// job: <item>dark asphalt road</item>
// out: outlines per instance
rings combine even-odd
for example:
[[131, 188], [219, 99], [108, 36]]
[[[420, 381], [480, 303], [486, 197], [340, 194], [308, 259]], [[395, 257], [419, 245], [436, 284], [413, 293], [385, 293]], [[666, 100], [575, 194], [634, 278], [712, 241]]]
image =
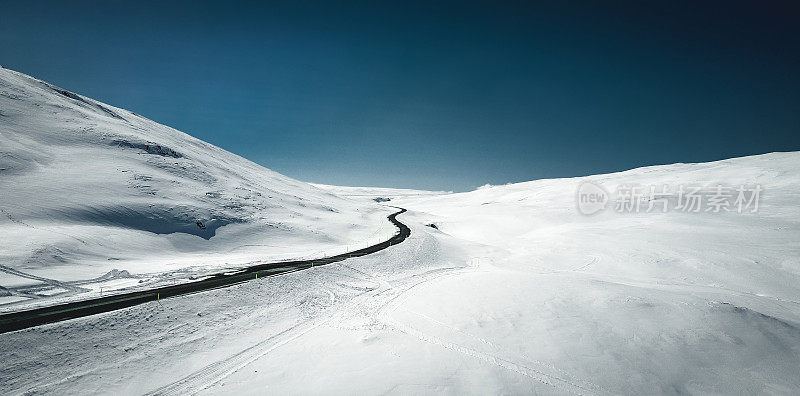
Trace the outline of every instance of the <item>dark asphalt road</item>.
[[398, 207], [399, 211], [388, 216], [388, 220], [398, 227], [400, 232], [388, 240], [359, 250], [321, 259], [271, 263], [257, 265], [238, 270], [234, 273], [213, 275], [208, 278], [188, 283], [108, 296], [100, 298], [74, 302], [0, 315], [0, 334], [60, 321], [102, 313], [129, 307], [150, 301], [200, 292], [213, 289], [226, 287], [258, 278], [273, 276], [337, 262], [353, 257], [358, 257], [374, 253], [402, 242], [410, 235], [411, 231], [407, 226], [397, 220], [396, 216], [407, 210]]

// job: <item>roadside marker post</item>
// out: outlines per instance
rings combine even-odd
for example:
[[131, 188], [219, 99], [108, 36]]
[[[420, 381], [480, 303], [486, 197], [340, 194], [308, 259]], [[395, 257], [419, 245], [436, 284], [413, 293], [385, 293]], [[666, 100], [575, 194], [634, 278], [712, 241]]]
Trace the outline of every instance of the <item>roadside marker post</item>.
[[162, 309], [163, 309], [163, 305], [160, 302], [160, 293], [161, 292], [157, 293], [157, 302]]

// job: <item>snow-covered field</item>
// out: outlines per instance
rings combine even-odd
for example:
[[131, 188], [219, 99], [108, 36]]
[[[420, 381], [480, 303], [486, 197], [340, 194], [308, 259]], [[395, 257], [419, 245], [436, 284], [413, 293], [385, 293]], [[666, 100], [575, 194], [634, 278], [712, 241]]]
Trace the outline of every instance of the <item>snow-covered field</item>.
[[339, 196], [361, 201], [374, 202], [381, 202], [391, 204], [391, 202], [402, 198], [409, 197], [438, 196], [453, 193], [442, 191], [432, 191], [408, 189], [383, 188], [375, 187], [359, 187], [337, 186], [311, 183], [312, 185], [323, 190], [330, 192]]
[[[93, 316], [0, 335], [0, 394], [89, 394], [384, 394], [519, 394], [798, 394], [800, 383], [800, 153], [776, 153], [701, 164], [674, 164], [582, 178], [543, 180], [484, 188], [468, 193], [447, 194], [362, 188], [308, 187], [238, 159], [252, 169], [251, 180], [261, 174], [293, 193], [335, 203], [341, 217], [352, 212], [375, 214], [357, 223], [377, 226], [382, 209], [375, 209], [374, 198], [391, 198], [390, 203], [410, 210], [397, 218], [411, 227], [412, 235], [406, 241], [375, 254], [307, 270]], [[666, 200], [668, 211], [617, 212], [614, 201], [593, 216], [580, 214], [576, 193], [587, 180], [613, 196], [619, 187], [707, 187], [707, 200], [717, 185], [761, 188], [757, 209], [686, 212], [676, 209], [677, 195]], [[58, 201], [40, 187], [46, 213], [61, 213]], [[318, 235], [341, 227], [319, 213]], [[122, 163], [141, 164], [146, 154], [117, 155]], [[135, 200], [136, 195], [121, 186], [110, 193]], [[170, 196], [179, 201], [195, 191], [175, 191]], [[342, 236], [312, 241], [334, 246]], [[12, 134], [3, 128], [4, 151]], [[209, 200], [205, 210], [222, 210]], [[335, 198], [322, 190], [357, 199]], [[37, 216], [18, 220], [30, 225]], [[358, 228], [346, 237], [357, 240]], [[207, 256], [225, 261], [223, 253]], [[303, 217], [281, 219], [302, 223]], [[21, 242], [11, 252], [24, 250]]]
[[299, 181], [293, 180], [183, 133], [126, 111], [72, 93], [9, 69], [0, 69], [0, 260], [0, 311], [8, 311], [70, 299], [94, 297], [111, 290], [185, 281], [222, 269], [285, 259], [319, 257], [363, 247], [389, 238], [396, 230], [384, 217], [394, 209], [344, 199]]

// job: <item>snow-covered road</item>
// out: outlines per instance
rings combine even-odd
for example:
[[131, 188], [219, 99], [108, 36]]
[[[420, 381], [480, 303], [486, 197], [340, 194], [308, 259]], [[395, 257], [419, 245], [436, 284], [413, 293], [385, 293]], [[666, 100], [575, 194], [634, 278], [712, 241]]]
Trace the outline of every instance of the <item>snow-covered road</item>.
[[[150, 289], [139, 290], [131, 292], [119, 291], [103, 297], [47, 306], [35, 309], [0, 315], [0, 334], [49, 323], [103, 313], [125, 308], [154, 300], [159, 301], [163, 299], [225, 287], [251, 280], [269, 277], [337, 262], [350, 258], [359, 257], [374, 253], [403, 242], [410, 234], [410, 229], [396, 219], [397, 215], [404, 213], [405, 209], [398, 207], [399, 211], [388, 216], [388, 220], [398, 229], [395, 235], [385, 241], [359, 249], [332, 256], [305, 260], [296, 260], [261, 264], [222, 273], [212, 274], [205, 278], [181, 284]], [[0, 266], [2, 270], [17, 274], [15, 270]]]
[[304, 344], [317, 338], [317, 332], [341, 331], [347, 335], [342, 341], [354, 339], [369, 344], [371, 330], [384, 331], [398, 325], [389, 323], [394, 306], [405, 293], [421, 285], [466, 271], [472, 271], [463, 256], [443, 247], [440, 238], [432, 235], [425, 226], [414, 224], [415, 232], [403, 243], [370, 255], [307, 270], [157, 302], [150, 302], [123, 310], [38, 327], [1, 335], [5, 355], [0, 376], [0, 386], [8, 395], [32, 391], [43, 393], [121, 393], [136, 394], [155, 391], [184, 393], [227, 384], [226, 379], [270, 359], [276, 353], [296, 342]]

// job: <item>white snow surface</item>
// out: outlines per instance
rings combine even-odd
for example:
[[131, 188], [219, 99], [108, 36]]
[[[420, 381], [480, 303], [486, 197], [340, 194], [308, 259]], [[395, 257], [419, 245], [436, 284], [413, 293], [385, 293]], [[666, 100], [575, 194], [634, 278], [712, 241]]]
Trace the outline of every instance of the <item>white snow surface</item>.
[[[800, 389], [800, 229], [798, 207], [800, 196], [800, 153], [775, 153], [708, 163], [659, 166], [585, 178], [546, 180], [485, 188], [469, 193], [401, 198], [395, 203], [411, 210], [398, 218], [411, 226], [413, 234], [405, 242], [369, 256], [222, 289], [145, 304], [123, 310], [1, 335], [0, 387], [5, 393], [80, 394], [409, 394], [520, 394], [797, 394]], [[579, 215], [575, 207], [575, 190], [587, 178], [611, 190], [619, 183], [761, 184], [764, 189], [758, 213], [660, 213]]]
[[71, 299], [94, 297], [102, 292], [186, 281], [225, 268], [234, 268], [262, 262], [336, 254], [386, 240], [397, 230], [384, 219], [393, 209], [343, 198], [284, 176], [176, 130], [131, 113], [70, 92], [18, 72], [0, 68], [0, 278], [0, 311], [10, 311]]
[[[413, 234], [404, 242], [372, 255], [207, 292], [143, 304], [131, 308], [0, 335], [0, 394], [632, 394], [800, 394], [800, 152], [761, 155], [707, 163], [657, 166], [583, 178], [545, 180], [482, 188], [474, 192], [438, 195], [397, 193], [390, 203], [410, 210], [397, 218], [410, 226]], [[757, 213], [684, 213], [677, 211], [632, 214], [609, 210], [587, 217], [576, 211], [575, 190], [587, 179], [613, 192], [618, 185], [761, 185], [763, 190]], [[388, 195], [386, 190], [370, 192], [361, 187], [362, 197]]]

